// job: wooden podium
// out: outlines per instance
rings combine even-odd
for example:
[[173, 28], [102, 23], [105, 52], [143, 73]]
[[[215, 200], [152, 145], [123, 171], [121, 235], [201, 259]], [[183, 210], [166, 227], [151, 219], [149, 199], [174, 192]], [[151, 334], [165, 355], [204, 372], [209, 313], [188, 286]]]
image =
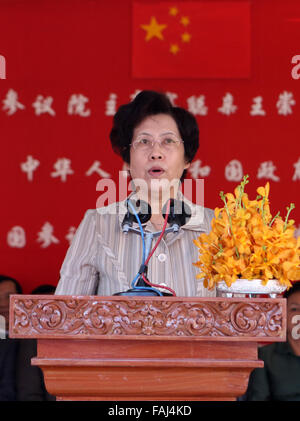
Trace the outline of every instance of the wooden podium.
[[32, 364], [37, 365], [43, 369], [46, 389], [60, 400], [106, 400], [110, 401], [153, 400], [175, 401], [210, 400], [234, 400], [246, 391], [250, 372], [255, 368], [264, 366], [257, 356], [258, 342], [265, 343], [286, 340], [286, 300], [265, 298], [219, 298], [87, 296], [12, 295], [10, 306], [10, 338], [36, 338], [38, 342], [37, 357], [32, 359]]

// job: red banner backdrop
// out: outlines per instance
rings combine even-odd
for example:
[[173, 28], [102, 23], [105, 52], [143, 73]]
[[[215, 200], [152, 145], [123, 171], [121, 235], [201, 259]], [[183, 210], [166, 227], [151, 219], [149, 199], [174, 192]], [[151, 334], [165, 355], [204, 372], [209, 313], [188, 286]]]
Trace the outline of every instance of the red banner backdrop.
[[[295, 219], [299, 236], [300, 220], [300, 151], [299, 147], [300, 83], [298, 76], [300, 21], [300, 3], [296, 0], [281, 0], [169, 2], [118, 0], [107, 2], [96, 0], [26, 0], [3, 0], [0, 5], [0, 68], [1, 185], [0, 272], [18, 278], [26, 293], [42, 283], [57, 284], [61, 265], [71, 239], [87, 208], [95, 208], [100, 192], [96, 190], [97, 180], [109, 177], [117, 182], [123, 161], [110, 150], [109, 135], [113, 116], [118, 106], [130, 100], [141, 89], [152, 89], [165, 91], [174, 103], [193, 112], [200, 125], [200, 149], [187, 176], [205, 179], [205, 205], [212, 208], [222, 205], [218, 191], [233, 191], [244, 173], [250, 175], [250, 184], [246, 187], [251, 197], [256, 197], [256, 188], [270, 180], [271, 209], [274, 216], [279, 210], [284, 217], [291, 201], [297, 206], [291, 215]], [[165, 38], [153, 37], [145, 41], [150, 24], [168, 25], [171, 18], [177, 19], [178, 48], [159, 53], [173, 69], [162, 66], [155, 54], [165, 41], [171, 46], [166, 26], [161, 32]], [[200, 7], [209, 11], [210, 26], [196, 10]], [[182, 60], [181, 54], [188, 51], [188, 59]], [[214, 25], [212, 16], [218, 16], [219, 23]], [[241, 16], [241, 24], [233, 16]], [[3, 63], [7, 79], [3, 79]]]

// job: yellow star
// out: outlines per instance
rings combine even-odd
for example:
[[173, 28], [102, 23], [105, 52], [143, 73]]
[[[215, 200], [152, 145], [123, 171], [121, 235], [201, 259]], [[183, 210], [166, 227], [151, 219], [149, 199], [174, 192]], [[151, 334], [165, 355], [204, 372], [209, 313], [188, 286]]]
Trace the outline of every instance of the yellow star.
[[172, 53], [175, 55], [177, 54], [180, 49], [179, 48], [177, 44], [171, 44], [170, 51]]
[[192, 35], [186, 32], [182, 34], [181, 37], [183, 42], [190, 42], [191, 36]]
[[176, 16], [178, 14], [178, 10], [177, 7], [170, 7], [169, 12], [170, 15], [172, 16]]
[[158, 23], [155, 17], [152, 16], [151, 19], [150, 24], [146, 25], [140, 25], [142, 29], [143, 29], [147, 32], [145, 40], [148, 41], [152, 38], [155, 37], [156, 37], [161, 40], [163, 40], [164, 39], [162, 33], [162, 31], [168, 26], [164, 24], [158, 24]]
[[182, 25], [186, 26], [189, 25], [190, 22], [189, 17], [183, 16], [180, 21]]

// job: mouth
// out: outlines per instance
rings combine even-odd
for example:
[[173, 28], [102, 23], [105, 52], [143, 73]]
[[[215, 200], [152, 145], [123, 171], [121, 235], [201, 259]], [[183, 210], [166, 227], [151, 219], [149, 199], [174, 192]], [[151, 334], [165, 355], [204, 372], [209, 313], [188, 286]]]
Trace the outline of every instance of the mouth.
[[165, 172], [165, 170], [164, 170], [160, 167], [152, 167], [149, 171], [148, 169], [148, 174], [152, 177], [158, 177], [162, 176]]

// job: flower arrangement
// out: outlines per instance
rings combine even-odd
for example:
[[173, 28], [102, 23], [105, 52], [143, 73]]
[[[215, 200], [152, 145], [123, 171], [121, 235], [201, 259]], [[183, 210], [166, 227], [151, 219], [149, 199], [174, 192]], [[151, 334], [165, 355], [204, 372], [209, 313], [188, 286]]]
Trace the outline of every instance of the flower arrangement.
[[287, 216], [283, 220], [279, 211], [273, 218], [270, 211], [269, 200], [270, 185], [267, 181], [265, 187], [257, 187], [258, 195], [255, 200], [250, 200], [244, 190], [248, 180], [248, 174], [235, 189], [234, 194], [220, 192], [220, 197], [224, 203], [224, 207], [215, 209], [215, 216], [212, 221], [212, 228], [210, 234], [202, 234], [194, 242], [199, 249], [199, 261], [193, 264], [200, 268], [201, 272], [197, 274], [197, 278], [204, 278], [204, 287], [211, 289], [221, 281], [225, 281], [228, 287], [239, 278], [248, 280], [261, 279], [262, 285], [266, 285], [269, 280], [274, 279], [288, 288], [292, 286], [291, 281], [300, 279], [300, 236], [297, 240], [294, 236], [295, 225], [293, 220], [289, 220], [289, 214], [296, 206], [292, 203], [287, 208]]

